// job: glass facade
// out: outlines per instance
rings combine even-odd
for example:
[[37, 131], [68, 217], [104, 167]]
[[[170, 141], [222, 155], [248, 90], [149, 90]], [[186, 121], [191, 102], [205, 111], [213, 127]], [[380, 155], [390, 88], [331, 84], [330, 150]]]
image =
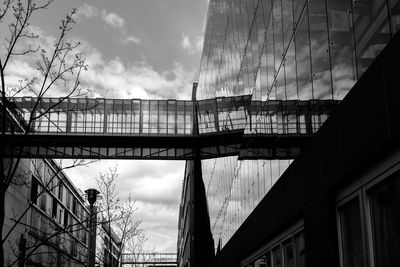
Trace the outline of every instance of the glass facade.
[[[271, 0], [210, 0], [196, 100], [223, 96], [252, 95], [252, 100], [266, 101], [275, 100], [287, 101], [292, 100], [342, 100], [347, 93], [398, 30], [400, 23], [400, 1], [396, 0]], [[238, 156], [222, 158], [202, 161], [203, 178], [206, 189], [212, 230], [215, 242], [224, 245], [290, 164], [293, 160], [238, 160]], [[306, 118], [292, 116], [282, 112], [273, 117], [263, 116], [261, 105], [247, 120], [247, 133], [256, 134], [264, 127], [266, 118], [277, 129], [289, 129]], [[314, 132], [322, 125], [327, 118], [326, 114], [315, 114], [310, 118]], [[290, 129], [281, 133], [291, 134]], [[249, 127], [250, 117], [253, 127]]]

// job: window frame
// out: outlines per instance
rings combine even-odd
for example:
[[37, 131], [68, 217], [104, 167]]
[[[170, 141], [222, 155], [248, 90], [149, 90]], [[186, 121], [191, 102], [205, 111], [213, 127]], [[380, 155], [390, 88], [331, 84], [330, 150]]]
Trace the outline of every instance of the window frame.
[[335, 205], [339, 258], [340, 266], [344, 267], [343, 238], [342, 232], [340, 208], [358, 196], [359, 199], [362, 236], [363, 258], [367, 267], [375, 267], [375, 257], [372, 222], [371, 206], [369, 192], [371, 189], [380, 183], [389, 178], [396, 173], [400, 173], [400, 150], [397, 150], [376, 163], [374, 166], [368, 168], [360, 174], [355, 176], [354, 182], [338, 193], [336, 198]]

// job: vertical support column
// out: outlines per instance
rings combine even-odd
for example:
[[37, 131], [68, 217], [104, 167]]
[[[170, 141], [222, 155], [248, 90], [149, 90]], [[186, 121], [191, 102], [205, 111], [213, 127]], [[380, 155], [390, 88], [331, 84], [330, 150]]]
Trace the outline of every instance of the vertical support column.
[[71, 111], [70, 104], [70, 100], [68, 97], [68, 100], [66, 112], [66, 131], [67, 133], [71, 133], [72, 127], [72, 112], [74, 111]]
[[214, 122], [217, 133], [218, 132], [220, 131], [219, 126], [218, 108], [218, 99], [216, 99], [218, 98], [214, 99], [213, 111], [214, 117]]
[[143, 132], [143, 119], [142, 104], [142, 100], [138, 100], [140, 101], [139, 103], [139, 107], [140, 111], [139, 112], [139, 134], [142, 134]]
[[90, 205], [89, 211], [90, 213], [89, 233], [88, 252], [88, 267], [94, 267], [95, 265], [96, 242], [96, 225], [97, 219], [96, 212], [96, 208], [94, 205]]
[[108, 115], [107, 117], [108, 114], [107, 113], [108, 108], [107, 110], [107, 102], [105, 98], [104, 100], [104, 113], [103, 128], [103, 133], [107, 133]]

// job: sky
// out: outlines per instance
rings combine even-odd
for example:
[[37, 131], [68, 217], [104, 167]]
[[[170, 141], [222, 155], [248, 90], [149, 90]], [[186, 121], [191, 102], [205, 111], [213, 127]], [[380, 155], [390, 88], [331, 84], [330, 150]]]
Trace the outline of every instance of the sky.
[[[84, 52], [88, 69], [81, 77], [82, 86], [91, 90], [90, 97], [160, 99], [190, 99], [192, 84], [197, 78], [200, 61], [208, 1], [204, 0], [70, 0], [55, 0], [47, 10], [40, 11], [32, 17], [31, 24], [32, 30], [40, 35], [38, 42], [41, 42], [43, 47], [49, 47], [58, 33], [58, 26], [62, 18], [74, 8], [77, 9], [75, 26], [68, 36], [71, 41], [81, 41], [80, 49]], [[178, 214], [185, 162], [181, 161], [127, 161], [104, 160], [85, 167], [75, 168], [66, 172], [75, 185], [83, 191], [90, 187], [96, 187], [95, 177], [117, 166], [119, 175], [116, 186], [120, 198], [123, 199], [130, 194], [136, 199], [138, 209], [136, 215], [138, 220], [142, 220], [142, 226], [148, 238], [146, 248], [162, 252], [176, 252]], [[15, 64], [7, 74], [8, 84], [13, 84], [33, 72], [32, 62], [17, 60], [9, 64]]]

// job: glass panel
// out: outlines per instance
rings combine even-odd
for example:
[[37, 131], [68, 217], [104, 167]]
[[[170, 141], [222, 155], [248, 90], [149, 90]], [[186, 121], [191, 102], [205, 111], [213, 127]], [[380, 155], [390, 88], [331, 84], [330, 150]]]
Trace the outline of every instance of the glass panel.
[[283, 266], [282, 261], [282, 254], [280, 246], [275, 247], [272, 251], [273, 265], [275, 267], [281, 267]]
[[314, 98], [319, 99], [332, 99], [331, 77], [329, 61], [328, 35], [327, 28], [327, 22], [325, 0], [314, 0], [309, 2], [308, 12], [309, 11], [310, 39], [312, 65], [312, 74]]
[[354, 41], [353, 32], [350, 27], [351, 19], [349, 12], [348, 13], [350, 1], [346, 0], [327, 0], [328, 14], [328, 19], [330, 39], [330, 47], [332, 71], [332, 79], [334, 95], [334, 99], [343, 99], [344, 97], [354, 84], [356, 79], [355, 54]]
[[275, 93], [272, 89], [274, 82], [276, 69], [275, 71], [275, 58], [274, 51], [273, 32], [273, 25], [272, 27], [273, 19], [271, 15], [268, 23], [268, 27], [266, 43], [266, 54], [267, 82], [267, 89], [268, 91], [266, 92], [267, 98], [272, 99], [276, 99], [276, 97]]
[[390, 33], [387, 16], [387, 9], [386, 0], [359, 0], [353, 1], [352, 10], [352, 17], [356, 49], [357, 60], [358, 78], [360, 78], [364, 72], [385, 46], [390, 38]]
[[392, 36], [393, 36], [399, 31], [400, 27], [400, 0], [390, 0], [388, 1], [389, 5], [391, 21], [391, 26]]
[[150, 119], [149, 105], [149, 101], [147, 100], [143, 100], [141, 101], [142, 125], [142, 133], [149, 133]]
[[176, 132], [176, 101], [168, 101], [168, 115], [167, 119], [168, 129], [168, 134], [175, 134]]
[[294, 245], [291, 239], [287, 241], [285, 241], [283, 245], [284, 247], [284, 266], [287, 267], [296, 267], [295, 261], [294, 250]]
[[167, 131], [167, 101], [159, 101], [159, 133], [165, 134]]
[[308, 12], [303, 12], [302, 17], [296, 30], [295, 37], [297, 71], [298, 79], [298, 95], [299, 99], [306, 100], [314, 98], [312, 91], [311, 84], [311, 73], [310, 50], [309, 34], [308, 23]]
[[[273, 21], [274, 41], [275, 63], [275, 70], [283, 73], [283, 67], [280, 71], [279, 69], [283, 59], [283, 48], [282, 19], [282, 5], [281, 0], [277, 0], [273, 2]], [[281, 85], [276, 86], [281, 89], [279, 91], [277, 88], [277, 94], [281, 95], [276, 97], [279, 99], [283, 99], [282, 95], [284, 95], [284, 87], [281, 87]], [[283, 76], [281, 73], [281, 81], [279, 84], [283, 84]]]
[[301, 232], [294, 237], [296, 249], [296, 259], [297, 267], [306, 267], [305, 252], [305, 245], [304, 234], [305, 233]]
[[363, 243], [362, 234], [360, 209], [359, 198], [357, 197], [350, 201], [340, 207], [340, 215], [341, 229], [342, 245], [343, 259], [344, 267], [360, 267], [364, 266], [363, 249]]
[[139, 133], [140, 125], [140, 102], [141, 104], [140, 100], [132, 100], [132, 133]]
[[381, 267], [400, 266], [400, 194], [399, 196], [400, 188], [400, 176], [398, 173], [376, 186], [369, 191], [369, 196], [371, 209], [372, 225], [373, 239], [375, 259], [375, 265]]

